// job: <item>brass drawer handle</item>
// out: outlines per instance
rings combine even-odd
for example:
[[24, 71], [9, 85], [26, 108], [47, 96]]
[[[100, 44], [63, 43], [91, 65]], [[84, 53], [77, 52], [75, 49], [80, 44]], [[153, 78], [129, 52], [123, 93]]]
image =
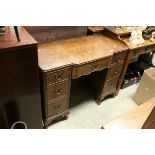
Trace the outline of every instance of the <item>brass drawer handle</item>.
[[97, 65], [93, 65], [95, 66], [92, 66], [93, 71], [99, 70], [97, 69], [101, 66]]
[[152, 50], [150, 48], [146, 47], [145, 49], [145, 53], [148, 53]]
[[57, 96], [58, 95], [63, 92], [63, 89], [61, 88], [57, 88], [56, 91]]
[[121, 61], [122, 57], [121, 56], [117, 56], [116, 58], [116, 62], [117, 62]]
[[54, 77], [57, 81], [58, 80], [62, 79], [63, 73], [58, 73], [54, 75]]
[[119, 70], [117, 69], [115, 69], [114, 72], [114, 74], [118, 74]]
[[136, 50], [135, 52], [134, 50], [134, 56], [140, 55], [139, 54], [140, 52]]

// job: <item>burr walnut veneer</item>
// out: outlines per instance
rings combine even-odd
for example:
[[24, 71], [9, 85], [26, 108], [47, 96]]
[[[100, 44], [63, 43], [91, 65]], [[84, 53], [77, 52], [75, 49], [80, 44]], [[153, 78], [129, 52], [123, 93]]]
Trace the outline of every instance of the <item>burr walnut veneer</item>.
[[[97, 82], [98, 92], [94, 88], [94, 93], [96, 93], [96, 100], [100, 103], [106, 95], [116, 92], [119, 79], [123, 65], [124, 61], [126, 58], [126, 53], [128, 49], [126, 46], [119, 42], [104, 35], [94, 35], [92, 36], [87, 36], [71, 39], [64, 40], [41, 44], [39, 46], [39, 64], [42, 80], [42, 87], [44, 115], [44, 122], [46, 127], [52, 121], [56, 118], [62, 116], [64, 117], [68, 115], [69, 111], [69, 107], [70, 87], [71, 79], [76, 79], [84, 75], [89, 75], [92, 73], [102, 73], [105, 69], [109, 71], [105, 74], [98, 75], [98, 78], [94, 78], [91, 82], [91, 84], [94, 83], [94, 86]], [[100, 80], [97, 79], [100, 78]]]

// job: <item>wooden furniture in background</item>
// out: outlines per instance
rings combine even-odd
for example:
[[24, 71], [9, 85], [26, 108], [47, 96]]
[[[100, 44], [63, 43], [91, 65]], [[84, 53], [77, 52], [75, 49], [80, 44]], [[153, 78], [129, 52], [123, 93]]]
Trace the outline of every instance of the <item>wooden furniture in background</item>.
[[155, 98], [152, 98], [152, 99], [146, 102], [130, 111], [115, 119], [103, 125], [101, 128], [106, 129], [140, 129], [144, 126], [143, 125], [147, 119], [150, 114], [152, 110], [155, 106]]
[[117, 34], [113, 32], [106, 27], [105, 28], [103, 35], [104, 34], [105, 34], [110, 37], [117, 40], [125, 45], [129, 48], [129, 52], [128, 50], [126, 58], [123, 68], [123, 69], [121, 73], [121, 76], [119, 80], [119, 83], [118, 83], [116, 95], [118, 94], [123, 82], [125, 75], [127, 71], [127, 69], [130, 63], [137, 62], [138, 58], [144, 54], [148, 53], [152, 53], [150, 52], [155, 51], [155, 41], [145, 40], [145, 43], [143, 44], [138, 45], [134, 45], [129, 42], [129, 39], [130, 33], [125, 33]]
[[87, 35], [87, 26], [24, 26], [25, 29], [36, 39], [38, 43], [45, 43], [54, 41], [59, 40], [78, 37], [81, 36], [83, 36]]
[[43, 128], [42, 120], [41, 101], [40, 91], [39, 72], [38, 64], [37, 49], [37, 44], [35, 40], [20, 26], [19, 29], [20, 43], [17, 39], [13, 27], [9, 27], [6, 34], [0, 37], [0, 128]]

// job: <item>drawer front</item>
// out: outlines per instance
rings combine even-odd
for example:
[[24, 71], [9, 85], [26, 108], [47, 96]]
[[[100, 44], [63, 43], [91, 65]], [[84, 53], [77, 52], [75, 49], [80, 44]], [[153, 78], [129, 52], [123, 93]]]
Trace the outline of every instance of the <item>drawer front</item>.
[[112, 64], [117, 64], [115, 63], [123, 62], [125, 60], [126, 56], [126, 51], [125, 51], [118, 53], [114, 54], [112, 60]]
[[47, 117], [51, 117], [63, 112], [66, 112], [64, 111], [69, 110], [69, 98], [67, 97], [63, 98], [59, 99], [61, 100], [57, 100], [54, 102], [50, 102], [47, 106]]
[[110, 80], [106, 80], [102, 94], [115, 90], [116, 90], [117, 85], [119, 78], [117, 78]]
[[137, 49], [133, 51], [133, 56], [134, 58], [139, 56], [141, 53], [141, 49]]
[[133, 50], [132, 55], [131, 63], [132, 62], [134, 62], [138, 60], [139, 55], [147, 53], [154, 51], [155, 51], [155, 46], [148, 46], [150, 47], [146, 47], [138, 49]]
[[49, 72], [46, 74], [47, 84], [47, 85], [51, 85], [58, 82], [63, 80], [71, 78], [70, 77], [71, 69], [70, 68], [66, 68], [62, 70], [52, 71], [54, 72]]
[[144, 48], [145, 53], [149, 53], [150, 52], [155, 51], [155, 45], [147, 47]]
[[123, 63], [118, 64], [120, 65], [111, 66], [111, 68], [109, 68], [107, 77], [108, 79], [111, 78], [115, 77], [120, 75], [122, 70], [123, 64]]
[[109, 68], [111, 63], [111, 57], [109, 57], [107, 58], [93, 62], [92, 62], [78, 66], [74, 66], [73, 68], [72, 77], [74, 79], [81, 77], [79, 76], [87, 75], [91, 73], [96, 71], [100, 71], [106, 68]]
[[63, 96], [67, 94], [69, 94], [69, 87], [70, 85], [68, 80], [65, 80], [65, 81], [58, 83], [47, 88], [47, 100], [50, 101], [58, 98]]

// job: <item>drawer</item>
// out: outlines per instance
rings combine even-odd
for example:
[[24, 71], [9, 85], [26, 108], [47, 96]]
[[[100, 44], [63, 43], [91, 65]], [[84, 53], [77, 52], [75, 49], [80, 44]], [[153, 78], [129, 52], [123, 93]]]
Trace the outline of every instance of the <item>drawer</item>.
[[67, 97], [63, 98], [62, 98], [58, 100], [57, 100], [54, 102], [50, 102], [47, 106], [47, 115], [46, 113], [47, 117], [51, 117], [59, 114], [68, 110], [69, 110], [69, 98]]
[[109, 68], [111, 63], [111, 57], [110, 57], [100, 60], [92, 62], [85, 64], [84, 64], [77, 66], [73, 66], [72, 77], [74, 79], [81, 77], [79, 76], [87, 75], [91, 73], [96, 71], [100, 71], [106, 68]]
[[125, 60], [126, 56], [126, 51], [125, 51], [118, 53], [114, 54], [112, 60], [112, 64], [119, 63], [119, 62], [123, 62]]
[[60, 82], [51, 86], [47, 88], [47, 98], [48, 102], [52, 100], [56, 99], [63, 96], [67, 94], [69, 94], [69, 90], [70, 86], [69, 80], [64, 80], [66, 81]]
[[110, 67], [112, 68], [109, 68], [107, 77], [108, 79], [111, 78], [116, 77], [114, 76], [119, 76], [122, 70], [123, 64], [124, 63], [119, 63], [118, 65], [114, 65]]
[[114, 90], [116, 90], [117, 85], [119, 78], [114, 78], [116, 79], [106, 80], [103, 91], [102, 90], [102, 94], [113, 91]]
[[135, 49], [137, 50], [133, 50], [133, 56], [134, 58], [139, 56], [141, 53], [141, 49]]
[[70, 77], [71, 69], [70, 68], [66, 68], [64, 69], [55, 71], [46, 73], [47, 85], [51, 85], [58, 82], [62, 80], [69, 79]]
[[155, 51], [155, 46], [153, 45], [154, 46], [145, 47], [143, 51], [145, 52], [143, 53], [148, 53], [154, 51]]

